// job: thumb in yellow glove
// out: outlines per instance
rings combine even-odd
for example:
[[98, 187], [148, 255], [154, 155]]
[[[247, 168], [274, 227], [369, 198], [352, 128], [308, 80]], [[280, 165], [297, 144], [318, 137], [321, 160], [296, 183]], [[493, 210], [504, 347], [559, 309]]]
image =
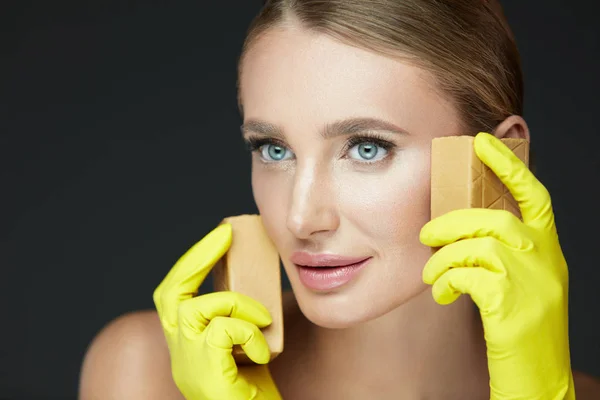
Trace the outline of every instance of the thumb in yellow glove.
[[513, 214], [505, 210], [467, 209], [453, 211], [432, 220], [421, 229], [420, 239], [423, 244], [433, 247], [441, 247], [429, 260], [423, 271], [423, 281], [432, 285], [433, 298], [440, 304], [450, 304], [462, 294], [469, 294], [480, 309], [485, 334], [490, 379], [491, 399], [562, 399], [575, 399], [570, 361], [568, 333], [568, 268], [559, 243], [549, 193], [524, 164], [498, 139], [488, 133], [479, 133], [474, 140], [475, 153], [503, 182], [520, 205], [522, 221]]
[[[270, 356], [268, 345], [259, 328], [268, 326], [272, 322], [268, 311], [263, 305], [249, 297], [235, 292], [217, 292], [195, 297], [200, 286], [212, 268], [230, 247], [232, 234], [231, 226], [223, 223], [197, 243], [180, 258], [154, 292], [153, 297], [170, 353], [172, 373], [175, 383], [186, 399], [243, 400], [282, 399], [271, 377], [267, 366]], [[232, 355], [233, 345], [240, 345], [251, 360], [260, 365], [238, 367]]]

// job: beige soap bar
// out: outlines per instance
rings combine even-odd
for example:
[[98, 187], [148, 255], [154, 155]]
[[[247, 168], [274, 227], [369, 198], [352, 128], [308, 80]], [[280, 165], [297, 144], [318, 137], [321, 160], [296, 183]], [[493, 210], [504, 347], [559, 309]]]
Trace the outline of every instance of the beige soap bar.
[[[511, 212], [520, 218], [521, 214], [517, 203], [507, 188], [489, 168], [479, 160], [474, 150], [474, 136], [452, 136], [434, 139], [432, 143], [431, 166], [431, 215], [432, 219], [453, 210], [467, 208], [478, 208], [503, 209]], [[506, 138], [501, 140], [529, 167], [529, 142], [525, 139]]]
[[[230, 223], [232, 227], [232, 242], [229, 250], [212, 270], [215, 291], [233, 291], [244, 294], [256, 300], [265, 306], [271, 314], [272, 324], [262, 330], [269, 346], [272, 360], [280, 354], [283, 350], [284, 333], [280, 263], [278, 252], [264, 229], [259, 215], [241, 215], [223, 219], [223, 223]], [[235, 346], [233, 350], [234, 357], [238, 364], [246, 364], [253, 363], [245, 354], [240, 346]]]

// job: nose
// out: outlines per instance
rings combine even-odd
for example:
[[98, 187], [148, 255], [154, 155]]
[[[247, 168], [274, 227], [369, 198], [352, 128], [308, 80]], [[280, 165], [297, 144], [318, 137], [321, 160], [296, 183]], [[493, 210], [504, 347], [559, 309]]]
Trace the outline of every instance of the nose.
[[339, 217], [336, 204], [337, 203], [331, 180], [323, 174], [317, 174], [317, 167], [314, 166], [297, 172], [294, 181], [291, 203], [287, 218], [287, 227], [298, 239], [308, 239], [319, 233], [331, 232], [337, 229], [339, 224]]

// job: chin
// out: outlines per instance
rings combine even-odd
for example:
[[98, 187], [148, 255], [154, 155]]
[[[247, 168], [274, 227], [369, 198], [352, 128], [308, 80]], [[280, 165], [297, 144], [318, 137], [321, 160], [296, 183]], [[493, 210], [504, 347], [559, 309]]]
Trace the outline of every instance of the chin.
[[388, 281], [379, 285], [374, 284], [368, 285], [364, 282], [352, 282], [356, 284], [340, 288], [334, 292], [324, 293], [315, 292], [305, 287], [302, 283], [295, 279], [289, 279], [300, 310], [310, 322], [322, 328], [335, 329], [347, 329], [379, 319], [398, 308], [408, 303], [412, 299], [427, 290], [428, 286], [421, 282], [412, 284], [409, 288], [404, 285], [390, 285]]

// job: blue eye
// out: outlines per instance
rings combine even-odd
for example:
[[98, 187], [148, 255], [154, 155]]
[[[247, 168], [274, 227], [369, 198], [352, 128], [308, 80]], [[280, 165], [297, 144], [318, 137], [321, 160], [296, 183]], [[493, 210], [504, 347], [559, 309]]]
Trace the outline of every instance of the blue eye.
[[285, 160], [293, 156], [290, 150], [281, 143], [270, 138], [261, 138], [251, 137], [245, 139], [246, 144], [248, 151], [258, 153], [264, 162], [277, 162]]
[[373, 162], [385, 158], [387, 154], [388, 150], [382, 146], [372, 142], [363, 142], [353, 146], [349, 151], [350, 157], [362, 161]]
[[264, 144], [260, 148], [261, 157], [266, 160], [271, 161], [280, 161], [284, 160], [286, 156], [286, 153], [292, 153], [284, 147], [276, 144]]
[[[356, 136], [349, 138], [344, 147], [344, 158], [350, 158], [365, 164], [378, 162], [384, 159], [388, 158], [389, 154], [396, 146], [392, 143], [375, 135], [368, 136]], [[294, 157], [294, 154], [282, 143], [271, 138], [254, 138], [250, 137], [245, 139], [249, 151], [258, 153], [263, 161], [269, 163], [273, 163], [287, 160]]]
[[382, 161], [390, 156], [390, 152], [396, 148], [395, 144], [376, 134], [369, 134], [371, 135], [354, 136], [349, 139], [346, 146], [346, 152], [348, 157], [361, 163], [367, 164]]

